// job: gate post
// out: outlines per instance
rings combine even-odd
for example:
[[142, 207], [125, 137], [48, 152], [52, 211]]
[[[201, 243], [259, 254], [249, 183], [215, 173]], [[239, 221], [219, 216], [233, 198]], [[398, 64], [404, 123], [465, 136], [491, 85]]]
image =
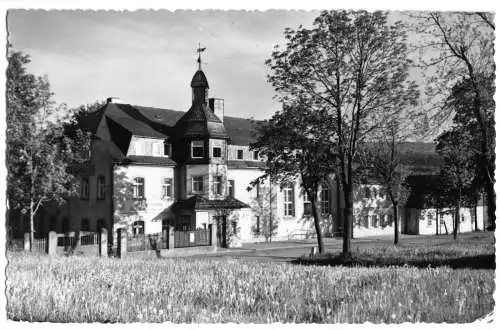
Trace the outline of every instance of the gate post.
[[167, 227], [168, 243], [168, 248], [169, 250], [174, 249], [175, 245], [175, 241], [174, 228], [173, 226], [169, 226]]
[[56, 254], [57, 244], [57, 233], [54, 231], [49, 231], [48, 236], [47, 247], [47, 251], [48, 255], [54, 255]]
[[26, 251], [30, 251], [30, 234], [31, 233], [27, 232], [25, 233], [24, 234], [24, 250]]
[[108, 255], [108, 241], [107, 243], [108, 236], [108, 232], [106, 228], [102, 228], [100, 233], [97, 234], [100, 235], [99, 246], [99, 256], [102, 257], [107, 257]]
[[117, 253], [119, 258], [123, 258], [126, 256], [127, 252], [127, 233], [125, 228], [121, 228], [117, 230]]
[[210, 224], [208, 225], [209, 231], [209, 235], [210, 235], [209, 239], [210, 247], [211, 245], [213, 252], [217, 251], [217, 226], [212, 225], [214, 224]]

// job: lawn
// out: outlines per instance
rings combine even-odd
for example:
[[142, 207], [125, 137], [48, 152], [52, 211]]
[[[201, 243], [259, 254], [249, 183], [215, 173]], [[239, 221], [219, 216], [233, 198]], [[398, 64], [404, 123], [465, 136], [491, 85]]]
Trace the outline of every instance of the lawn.
[[[423, 268], [407, 266], [374, 267], [310, 266], [282, 263], [278, 264], [240, 260], [214, 260], [168, 259], [153, 260], [71, 257], [52, 258], [31, 256], [21, 253], [9, 254], [9, 265], [7, 269], [7, 317], [14, 320], [65, 322], [193, 322], [197, 323], [228, 322], [260, 323], [267, 322], [315, 322], [322, 323], [345, 322], [471, 322], [493, 311], [494, 269], [453, 269], [449, 267]], [[477, 241], [478, 249], [467, 250], [468, 256], [489, 251], [488, 245]], [[451, 251], [458, 251], [463, 247], [458, 243]], [[441, 250], [450, 250], [447, 244]], [[394, 249], [393, 254], [403, 253]]]
[[454, 268], [495, 269], [495, 241], [494, 234], [490, 232], [480, 232], [476, 233], [466, 233], [459, 236], [457, 240], [453, 240], [452, 235], [432, 236], [403, 236], [397, 246], [386, 240], [364, 241], [353, 241], [352, 257], [343, 258], [339, 252], [320, 255], [312, 258], [306, 257], [299, 258], [295, 263], [302, 264], [330, 265], [335, 266], [339, 265], [352, 266], [402, 266], [407, 265], [419, 267], [433, 267], [448, 266]]

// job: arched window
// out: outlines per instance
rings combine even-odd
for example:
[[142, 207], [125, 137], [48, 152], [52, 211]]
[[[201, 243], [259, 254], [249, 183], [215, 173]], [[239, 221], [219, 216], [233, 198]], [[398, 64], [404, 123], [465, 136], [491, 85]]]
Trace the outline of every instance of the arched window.
[[133, 236], [144, 234], [145, 226], [145, 225], [144, 221], [135, 221], [134, 223], [133, 221], [132, 230]]

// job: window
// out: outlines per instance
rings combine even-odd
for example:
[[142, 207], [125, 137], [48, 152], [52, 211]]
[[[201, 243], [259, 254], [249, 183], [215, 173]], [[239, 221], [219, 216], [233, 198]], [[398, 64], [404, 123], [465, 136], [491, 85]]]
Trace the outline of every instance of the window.
[[364, 221], [363, 226], [366, 228], [370, 227], [369, 226], [369, 216], [367, 215], [365, 216], [364, 217]]
[[378, 227], [378, 219], [377, 215], [372, 215], [371, 218], [371, 226], [374, 227]]
[[85, 177], [81, 179], [80, 195], [82, 200], [83, 199], [85, 200], [89, 199], [89, 178], [87, 177]]
[[105, 198], [105, 176], [100, 175], [100, 176], [97, 177], [97, 199], [100, 200], [104, 200]]
[[243, 151], [242, 149], [238, 149], [237, 152], [237, 159], [242, 160], [243, 158]]
[[321, 214], [328, 214], [330, 213], [330, 209], [329, 200], [330, 192], [329, 188], [324, 188], [321, 190], [320, 199], [321, 197], [320, 202]]
[[214, 147], [213, 150], [213, 157], [216, 158], [220, 158], [222, 153], [221, 154], [222, 149], [219, 147]]
[[259, 158], [259, 154], [257, 150], [253, 151], [253, 158], [254, 160], [258, 160]]
[[166, 156], [170, 156], [171, 154], [171, 145], [170, 143], [165, 141], [163, 145], [163, 155]]
[[256, 222], [255, 231], [257, 235], [260, 234], [261, 229], [260, 228], [260, 216], [256, 216]]
[[260, 184], [259, 181], [256, 185], [256, 198], [260, 198]]
[[85, 218], [81, 220], [81, 226], [80, 230], [83, 231], [89, 231], [90, 229], [89, 219]]
[[219, 195], [223, 194], [222, 193], [222, 176], [214, 176], [214, 194]]
[[369, 187], [365, 187], [365, 198], [370, 199], [371, 197], [371, 191]]
[[236, 221], [232, 221], [231, 223], [232, 227], [232, 233], [237, 234], [237, 223]]
[[138, 235], [144, 234], [144, 232], [145, 226], [144, 221], [135, 221], [134, 223], [133, 221], [132, 230], [133, 236], [137, 236]]
[[204, 188], [203, 185], [203, 176], [193, 176], [192, 179], [192, 189], [193, 193], [198, 193], [203, 192]]
[[144, 144], [145, 149], [144, 154], [149, 156], [152, 155], [153, 155], [153, 143], [148, 141], [145, 141]]
[[103, 230], [101, 229], [106, 229], [106, 223], [104, 219], [98, 219], [97, 224], [97, 231], [100, 232]]
[[294, 216], [294, 185], [291, 183], [287, 183], [289, 184], [285, 184], [284, 189], [283, 187], [284, 197], [284, 216]]
[[392, 225], [393, 221], [393, 214], [388, 214], [387, 217], [387, 223], [388, 225]]
[[170, 199], [171, 199], [173, 195], [172, 192], [172, 178], [164, 178], [162, 184], [162, 193], [161, 197], [163, 200]]
[[145, 183], [144, 182], [144, 178], [140, 177], [136, 177], [138, 178], [134, 178], [133, 187], [133, 198], [136, 199], [144, 199], [144, 187]]
[[228, 180], [228, 192], [229, 196], [234, 197], [234, 180]]
[[312, 213], [312, 205], [309, 197], [307, 193], [304, 190], [303, 194], [304, 212], [304, 216], [310, 216]]
[[200, 140], [194, 140], [196, 141], [192, 141], [192, 153], [191, 151], [192, 158], [203, 158], [204, 156], [204, 141]]

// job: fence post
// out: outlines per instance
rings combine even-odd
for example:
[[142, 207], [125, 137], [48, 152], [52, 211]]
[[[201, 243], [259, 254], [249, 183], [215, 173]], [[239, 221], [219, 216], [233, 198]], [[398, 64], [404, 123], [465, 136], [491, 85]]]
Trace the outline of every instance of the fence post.
[[210, 243], [210, 247], [211, 245], [213, 252], [217, 251], [217, 226], [212, 225], [214, 224], [210, 224], [208, 225], [209, 231], [210, 238], [209, 236]]
[[107, 257], [108, 255], [108, 244], [107, 240], [108, 236], [108, 232], [106, 228], [102, 228], [100, 233], [97, 234], [100, 235], [99, 246], [99, 256], [102, 257]]
[[173, 226], [169, 226], [167, 227], [168, 235], [168, 249], [174, 249], [175, 245], [175, 241], [174, 228]]
[[126, 256], [127, 252], [127, 234], [126, 229], [122, 228], [121, 228], [117, 230], [117, 247], [118, 255], [120, 258], [124, 258]]
[[54, 231], [49, 231], [48, 236], [47, 247], [47, 251], [48, 255], [56, 255], [57, 243], [57, 233]]
[[30, 251], [30, 234], [31, 233], [27, 232], [25, 233], [24, 234], [24, 250], [26, 251]]

